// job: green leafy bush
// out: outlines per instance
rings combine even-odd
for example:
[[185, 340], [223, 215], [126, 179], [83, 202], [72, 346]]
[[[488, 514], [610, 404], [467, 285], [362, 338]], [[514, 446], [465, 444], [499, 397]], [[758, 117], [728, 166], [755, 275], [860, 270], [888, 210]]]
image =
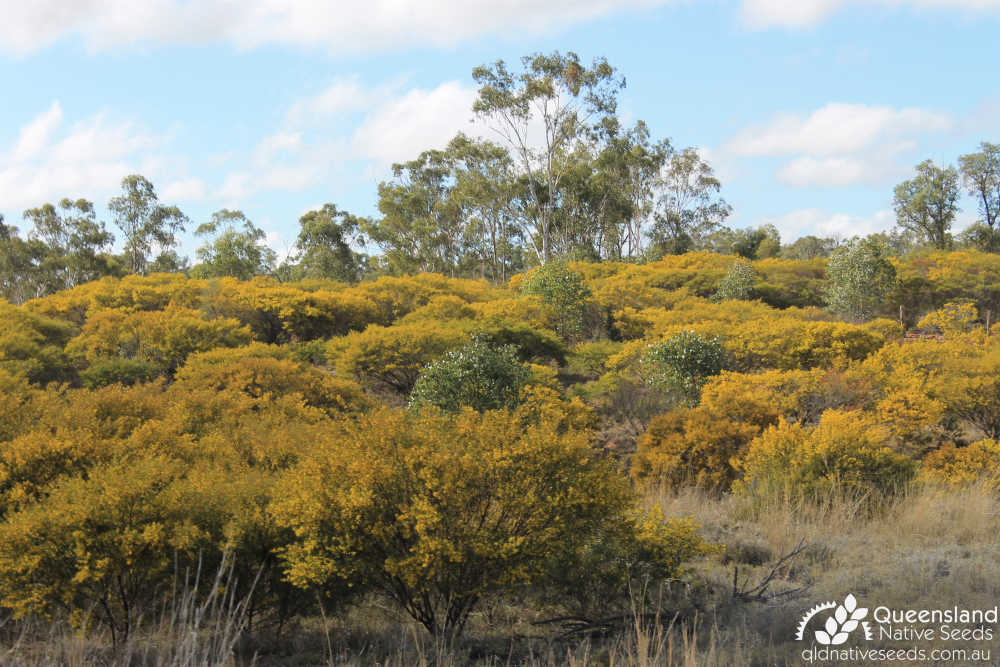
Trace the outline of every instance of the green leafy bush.
[[522, 291], [526, 294], [538, 296], [545, 305], [549, 307], [557, 333], [567, 339], [579, 338], [584, 334], [590, 300], [592, 296], [591, 291], [584, 282], [583, 276], [572, 270], [563, 262], [551, 262], [532, 271], [522, 287]]
[[640, 360], [640, 372], [645, 381], [652, 387], [665, 392], [675, 392], [691, 402], [696, 402], [701, 388], [707, 378], [721, 372], [724, 367], [724, 349], [719, 338], [710, 337], [691, 331], [682, 331], [661, 342], [650, 344]]
[[719, 283], [713, 301], [736, 300], [750, 300], [754, 294], [754, 286], [757, 279], [757, 274], [750, 262], [742, 261], [736, 261], [729, 272]]
[[494, 347], [483, 338], [476, 338], [471, 343], [445, 354], [443, 358], [425, 368], [415, 385], [410, 397], [410, 407], [432, 405], [447, 411], [456, 411], [462, 407], [471, 407], [478, 411], [515, 407], [519, 399], [521, 390], [530, 377], [530, 370], [518, 361], [516, 348], [509, 345]]
[[863, 239], [849, 242], [833, 252], [827, 265], [827, 282], [825, 294], [829, 307], [832, 311], [854, 321], [864, 321], [874, 316], [886, 297], [896, 287], [896, 269], [887, 257], [889, 252], [885, 245], [874, 239]]

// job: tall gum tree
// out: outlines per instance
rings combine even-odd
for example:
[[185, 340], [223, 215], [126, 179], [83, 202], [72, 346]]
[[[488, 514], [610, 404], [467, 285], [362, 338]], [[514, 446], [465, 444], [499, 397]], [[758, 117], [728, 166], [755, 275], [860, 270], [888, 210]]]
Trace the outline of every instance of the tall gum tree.
[[156, 248], [164, 252], [177, 245], [177, 234], [183, 230], [188, 218], [175, 206], [167, 206], [160, 204], [152, 183], [141, 175], [131, 174], [121, 180], [122, 194], [109, 200], [108, 207], [116, 224], [123, 232], [125, 239], [125, 253], [130, 273], [144, 274], [149, 267], [151, 255]]
[[615, 116], [618, 92], [625, 87], [625, 81], [605, 59], [595, 59], [590, 67], [582, 64], [577, 54], [569, 51], [564, 55], [556, 51], [549, 55], [538, 53], [521, 58], [522, 72], [512, 72], [502, 60], [473, 69], [473, 78], [480, 87], [472, 110], [507, 143], [529, 182], [534, 211], [531, 227], [532, 242], [540, 263], [545, 264], [552, 256], [552, 227], [560, 189], [570, 164], [559, 157], [572, 152], [575, 143], [592, 139], [599, 134], [604, 119]]

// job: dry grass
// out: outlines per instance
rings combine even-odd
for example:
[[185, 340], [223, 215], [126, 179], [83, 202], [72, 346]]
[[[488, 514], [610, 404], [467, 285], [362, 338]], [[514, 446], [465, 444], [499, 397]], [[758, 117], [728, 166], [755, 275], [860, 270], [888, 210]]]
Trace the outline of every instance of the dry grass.
[[[727, 652], [731, 664], [798, 664], [793, 634], [798, 618], [810, 605], [829, 600], [840, 601], [850, 592], [873, 605], [912, 608], [941, 608], [957, 604], [968, 607], [992, 607], [1000, 597], [1000, 514], [996, 494], [987, 483], [957, 490], [915, 484], [905, 492], [873, 509], [864, 499], [831, 496], [815, 503], [778, 498], [752, 504], [734, 497], [717, 497], [691, 488], [674, 494], [658, 488], [647, 493], [647, 502], [660, 506], [667, 515], [693, 515], [709, 537], [727, 546], [727, 558], [700, 564], [696, 571], [714, 593], [715, 622], [726, 629], [716, 643]], [[800, 596], [767, 604], [727, 605], [722, 591], [732, 588], [733, 568], [739, 568], [740, 579], [757, 580], [768, 572], [776, 559], [804, 539], [808, 547], [782, 570], [770, 590], [774, 592], [808, 586]]]

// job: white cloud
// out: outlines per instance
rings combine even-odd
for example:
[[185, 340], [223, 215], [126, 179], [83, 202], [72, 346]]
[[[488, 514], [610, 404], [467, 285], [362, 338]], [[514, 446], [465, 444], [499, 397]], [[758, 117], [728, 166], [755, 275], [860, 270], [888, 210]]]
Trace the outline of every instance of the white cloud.
[[364, 2], [325, 2], [321, 0], [198, 0], [147, 0], [138, 3], [125, 0], [34, 0], [30, 2], [4, 1], [1, 13], [5, 18], [0, 24], [0, 48], [20, 54], [34, 51], [69, 35], [81, 36], [89, 48], [101, 50], [137, 43], [229, 43], [245, 49], [274, 43], [316, 47], [337, 52], [366, 52], [420, 45], [451, 46], [490, 34], [538, 34], [624, 10], [644, 8], [664, 4], [673, 0], [552, 0], [542, 3], [531, 0], [425, 0], [421, 2], [401, 2], [397, 0], [368, 0]]
[[867, 159], [860, 157], [833, 157], [825, 158], [801, 157], [793, 160], [778, 169], [777, 174], [779, 180], [788, 185], [795, 187], [824, 186], [843, 186], [867, 183], [878, 183], [900, 173], [901, 167], [887, 159]]
[[972, 12], [987, 12], [1000, 10], [1000, 0], [743, 0], [741, 4], [741, 15], [745, 24], [754, 28], [775, 28], [798, 29], [816, 26], [827, 19], [836, 12], [852, 4], [862, 6], [869, 4], [878, 4], [892, 7], [899, 6], [916, 9], [930, 9], [953, 10]]
[[366, 111], [391, 97], [402, 82], [389, 83], [375, 87], [365, 87], [357, 76], [349, 78], [338, 78], [320, 93], [299, 101], [292, 105], [287, 115], [287, 122], [291, 125], [306, 124], [333, 115]]
[[194, 200], [204, 200], [208, 195], [208, 189], [204, 181], [198, 178], [187, 178], [167, 182], [162, 188], [158, 188], [158, 195], [161, 200], [168, 202], [183, 200], [191, 201]]
[[820, 186], [843, 186], [855, 184], [881, 184], [906, 172], [900, 158], [915, 150], [924, 136], [949, 131], [956, 127], [956, 122], [947, 114], [916, 108], [897, 108], [859, 104], [831, 103], [808, 114], [780, 113], [764, 124], [747, 128], [721, 147], [720, 154], [738, 157], [792, 156], [790, 160], [778, 168], [777, 177], [785, 184], [797, 187]]
[[[342, 53], [365, 53], [417, 46], [449, 47], [489, 35], [539, 35], [619, 12], [672, 4], [678, 0], [425, 0], [418, 2], [383, 0], [325, 2], [321, 0], [150, 0], [135, 2], [128, 0], [34, 0], [30, 1], [2, 0], [0, 7], [0, 51], [27, 54], [67, 37], [80, 37], [90, 50], [107, 50], [138, 44], [229, 44], [245, 49], [274, 43], [309, 47]], [[1000, 0], [741, 0], [740, 13], [744, 24], [754, 28], [803, 28], [815, 26], [846, 6], [870, 4], [976, 12], [1000, 11]]]
[[915, 108], [895, 109], [889, 107], [858, 104], [831, 103], [807, 115], [788, 113], [778, 114], [765, 125], [746, 129], [728, 144], [729, 151], [742, 156], [754, 156], [805, 153], [816, 155], [829, 155], [866, 149], [878, 142], [930, 132], [946, 131], [953, 125], [948, 115]]
[[857, 216], [840, 213], [832, 213], [811, 208], [792, 211], [781, 215], [763, 218], [754, 225], [771, 224], [778, 230], [784, 243], [790, 242], [803, 236], [812, 234], [823, 237], [848, 238], [855, 236], [862, 236], [891, 229], [895, 221], [893, 213], [888, 210], [879, 211], [868, 217]]
[[[239, 200], [258, 192], [279, 190], [300, 191], [323, 182], [348, 163], [372, 180], [387, 177], [389, 164], [413, 159], [424, 150], [444, 147], [458, 130], [480, 137], [488, 132], [481, 124], [472, 124], [473, 114], [471, 109], [477, 90], [455, 81], [444, 82], [433, 88], [403, 88], [400, 82], [367, 87], [352, 79], [342, 79], [314, 96], [297, 101], [286, 116], [285, 126], [258, 142], [247, 164], [225, 176], [215, 196], [223, 199]], [[355, 115], [349, 122], [342, 117], [345, 111]]]
[[741, 7], [741, 14], [744, 22], [751, 27], [760, 28], [778, 27], [791, 28], [800, 28], [814, 25], [825, 19], [840, 6], [845, 3], [841, 0], [794, 0], [790, 2], [786, 0], [743, 0]]
[[59, 101], [54, 101], [48, 110], [38, 115], [30, 122], [21, 128], [18, 139], [11, 152], [9, 159], [15, 162], [26, 160], [36, 156], [46, 145], [53, 131], [62, 121], [63, 114]]
[[10, 213], [68, 196], [93, 199], [116, 190], [122, 177], [129, 173], [140, 172], [155, 176], [162, 161], [155, 153], [166, 143], [165, 137], [151, 135], [131, 122], [113, 120], [105, 114], [97, 114], [66, 127], [61, 106], [58, 101], [26, 123], [19, 131], [17, 141], [7, 150], [0, 150], [0, 198]]
[[373, 160], [385, 164], [411, 159], [424, 150], [443, 147], [458, 131], [479, 135], [486, 134], [483, 126], [474, 126], [469, 122], [473, 119], [472, 106], [477, 94], [476, 89], [464, 86], [458, 82], [444, 82], [432, 90], [413, 89], [376, 108], [364, 120], [351, 139], [352, 152], [355, 156]]

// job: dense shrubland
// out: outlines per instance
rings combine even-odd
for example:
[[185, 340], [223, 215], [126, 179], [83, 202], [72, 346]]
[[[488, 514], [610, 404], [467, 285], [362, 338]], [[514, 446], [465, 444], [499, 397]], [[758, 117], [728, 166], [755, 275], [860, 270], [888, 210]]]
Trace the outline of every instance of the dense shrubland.
[[[872, 542], [862, 531], [910, 530], [889, 551], [920, 534], [904, 502], [942, 508], [963, 520], [937, 526], [941, 534], [988, 552], [984, 536], [996, 527], [953, 503], [995, 504], [1000, 446], [1000, 348], [988, 328], [1000, 307], [1000, 146], [984, 143], [953, 168], [925, 162], [893, 192], [897, 230], [843, 242], [809, 236], [784, 245], [774, 226], [731, 230], [719, 180], [695, 148], [677, 149], [641, 121], [628, 128], [616, 110], [625, 79], [605, 61], [557, 53], [525, 57], [516, 73], [501, 61], [473, 70], [479, 89], [473, 110], [501, 143], [464, 136], [401, 164], [378, 187], [378, 218], [358, 217], [330, 203], [302, 215], [294, 250], [280, 265], [263, 232], [240, 210], [221, 209], [199, 226], [195, 266], [175, 251], [188, 218], [140, 175], [128, 175], [107, 208], [121, 234], [121, 253], [89, 200], [67, 200], [24, 211], [28, 234], [0, 221], [0, 610], [22, 627], [72, 627], [79, 638], [112, 644], [125, 665], [140, 635], [186, 664], [228, 660], [241, 635], [282, 641], [304, 622], [410, 625], [404, 644], [431, 636], [447, 657], [470, 627], [487, 640], [498, 624], [507, 629], [506, 661], [537, 662], [535, 639], [546, 639], [547, 662], [589, 662], [590, 643], [567, 649], [557, 637], [612, 636], [598, 662], [668, 663], [680, 636], [683, 660], [695, 662], [706, 641], [691, 638], [699, 618], [729, 623], [766, 597], [727, 568], [783, 567], [762, 575], [793, 590], [824, 581], [820, 572], [869, 559], [822, 542], [833, 521], [847, 541]], [[744, 621], [736, 652], [716, 654], [712, 629], [708, 656], [721, 664], [778, 662], [760, 628]], [[980, 221], [955, 238], [960, 178], [980, 207]], [[815, 542], [810, 550], [759, 535], [783, 516], [787, 529]], [[522, 140], [535, 125], [546, 128], [537, 147]], [[202, 611], [211, 608], [219, 624], [206, 631]], [[327, 633], [324, 655], [339, 660]], [[370, 653], [365, 642], [347, 660]], [[400, 651], [396, 663], [418, 662]]]
[[[500, 285], [428, 274], [358, 283], [190, 278], [167, 274], [106, 278], [16, 306], [0, 305], [0, 605], [17, 618], [51, 618], [125, 643], [165, 600], [178, 573], [233, 567], [229, 593], [246, 600], [250, 632], [278, 633], [297, 618], [344, 613], [372, 599], [385, 600], [437, 636], [456, 638], [479, 612], [507, 599], [542, 617], [603, 618], [627, 614], [666, 581], [695, 581], [698, 562], [719, 562], [726, 547], [689, 519], [652, 512], [641, 497], [651, 488], [679, 494], [689, 487], [761, 508], [782, 500], [808, 504], [839, 495], [865, 502], [869, 513], [918, 484], [955, 489], [982, 482], [994, 489], [1000, 428], [1000, 348], [985, 330], [982, 312], [996, 306], [1000, 264], [994, 256], [967, 251], [892, 260], [898, 279], [866, 322], [849, 322], [815, 305], [829, 289], [819, 261], [764, 260], [750, 264], [714, 254], [687, 254], [643, 265], [554, 263]], [[898, 316], [900, 303], [919, 336], [906, 338]], [[206, 576], [191, 594], [209, 595], [214, 581]]]

